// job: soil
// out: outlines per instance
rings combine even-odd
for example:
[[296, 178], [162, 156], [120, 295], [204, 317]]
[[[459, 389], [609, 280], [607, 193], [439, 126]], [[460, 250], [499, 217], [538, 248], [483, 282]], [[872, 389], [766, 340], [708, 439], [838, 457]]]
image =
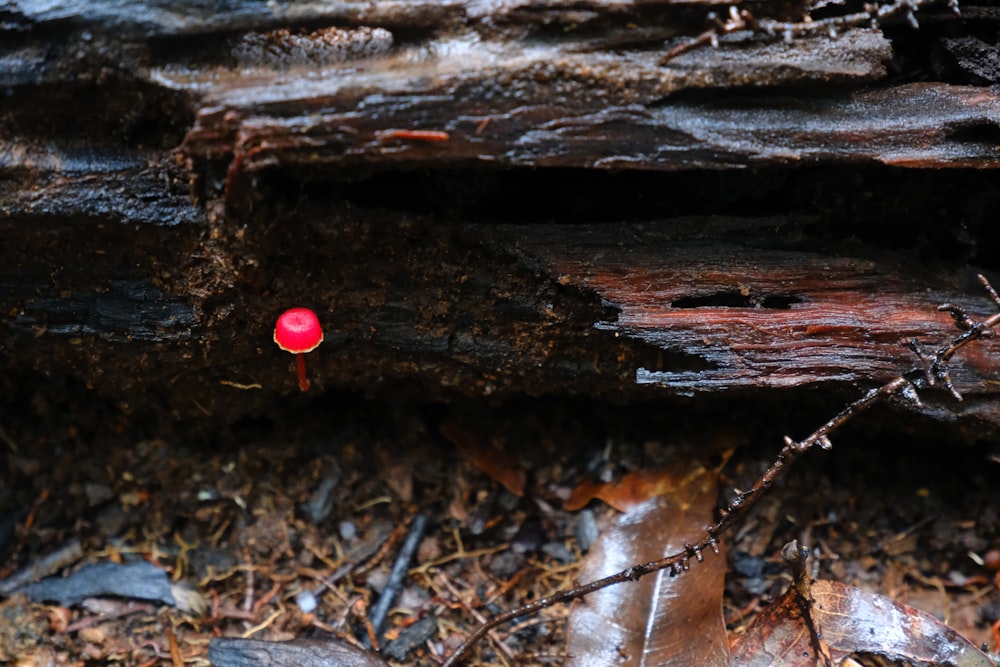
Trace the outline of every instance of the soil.
[[[0, 580], [76, 537], [82, 539], [83, 555], [69, 570], [91, 562], [149, 559], [204, 598], [203, 614], [121, 600], [63, 608], [11, 596], [1, 604], [0, 658], [22, 664], [160, 664], [174, 660], [203, 664], [210, 638], [223, 635], [275, 639], [334, 636], [361, 642], [370, 634], [365, 622], [400, 548], [406, 530], [419, 512], [430, 520], [380, 643], [391, 664], [432, 664], [476, 627], [478, 619], [571, 586], [589, 541], [591, 518], [600, 526], [615, 513], [599, 500], [574, 513], [560, 507], [577, 483], [659, 465], [687, 452], [709, 458], [736, 444], [735, 454], [723, 470], [721, 504], [737, 488], [747, 488], [778, 451], [783, 434], [802, 436], [837, 411], [849, 395], [799, 391], [768, 399], [752, 396], [621, 404], [563, 397], [444, 405], [375, 401], [345, 394], [302, 394], [213, 441], [189, 441], [170, 433], [136, 439], [137, 428], [80, 433], [72, 416], [87, 409], [95, 419], [110, 410], [82, 393], [58, 406], [36, 396], [35, 409], [4, 418], [2, 458], [6, 483], [0, 491]], [[782, 593], [790, 580], [777, 552], [792, 538], [810, 547], [815, 574], [905, 601], [944, 620], [977, 644], [996, 641], [990, 626], [1000, 618], [996, 571], [1000, 533], [995, 497], [1000, 471], [986, 444], [970, 441], [955, 429], [883, 406], [863, 415], [835, 437], [832, 452], [812, 451], [793, 467], [748, 518], [723, 540], [729, 564], [724, 612], [732, 635], [741, 633], [759, 610]], [[497, 630], [495, 639], [479, 643], [467, 664], [559, 664], [564, 657], [565, 606], [556, 606]], [[492, 479], [441, 433], [441, 425], [458, 419], [495, 455]], [[527, 473], [524, 496], [516, 497], [502, 485], [516, 469]]]

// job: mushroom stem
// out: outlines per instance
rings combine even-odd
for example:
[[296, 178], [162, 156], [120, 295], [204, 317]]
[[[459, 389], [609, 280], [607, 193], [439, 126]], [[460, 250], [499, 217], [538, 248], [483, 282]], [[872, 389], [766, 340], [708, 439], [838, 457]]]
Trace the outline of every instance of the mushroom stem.
[[305, 361], [303, 353], [297, 353], [296, 358], [300, 392], [305, 392], [309, 390], [310, 386], [310, 382], [306, 375]]

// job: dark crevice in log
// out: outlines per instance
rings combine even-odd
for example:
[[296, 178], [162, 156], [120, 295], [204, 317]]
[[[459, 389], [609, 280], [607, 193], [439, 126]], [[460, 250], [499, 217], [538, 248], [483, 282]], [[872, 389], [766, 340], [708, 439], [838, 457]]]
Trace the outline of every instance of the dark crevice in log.
[[947, 11], [929, 12], [920, 17], [920, 30], [914, 30], [908, 25], [886, 26], [884, 32], [893, 43], [894, 59], [889, 71], [893, 76], [907, 79], [936, 80], [980, 86], [1000, 83], [1000, 62], [996, 34], [1000, 14], [997, 7], [962, 3], [960, 18]]
[[992, 143], [1000, 146], [1000, 122], [988, 122], [984, 120], [957, 126], [949, 133], [949, 140], [955, 142], [977, 144], [987, 144]]
[[106, 74], [101, 82], [57, 83], [17, 89], [16, 93], [8, 96], [0, 113], [10, 134], [27, 143], [57, 140], [61, 143], [79, 142], [93, 146], [101, 144], [135, 150], [148, 149], [168, 150], [178, 145], [194, 120], [186, 95], [180, 95], [144, 81]]
[[[734, 172], [700, 171], [665, 173], [638, 171], [607, 172], [579, 169], [392, 170], [367, 174], [329, 173], [302, 173], [292, 179], [281, 173], [263, 174], [257, 185], [271, 202], [348, 202], [352, 205], [405, 215], [430, 216], [442, 221], [466, 221], [574, 224], [592, 222], [638, 222], [685, 216], [724, 216], [720, 219], [700, 221], [702, 235], [726, 234], [749, 240], [768, 231], [766, 225], [749, 221], [793, 213], [804, 226], [785, 227], [780, 242], [790, 248], [806, 248], [845, 240], [874, 249], [909, 250], [928, 262], [972, 262], [984, 268], [1000, 269], [1000, 260], [990, 252], [994, 245], [980, 239], [997, 237], [989, 212], [1000, 208], [1000, 195], [991, 172], [955, 171], [944, 181], [940, 172], [866, 166], [853, 169], [819, 167], [790, 170], [759, 169]], [[726, 230], [724, 220], [744, 218], [742, 225]]]
[[746, 290], [742, 292], [738, 291], [718, 292], [711, 295], [684, 297], [675, 300], [670, 303], [670, 308], [752, 308], [786, 310], [803, 301], [799, 297], [788, 295], [758, 295]]

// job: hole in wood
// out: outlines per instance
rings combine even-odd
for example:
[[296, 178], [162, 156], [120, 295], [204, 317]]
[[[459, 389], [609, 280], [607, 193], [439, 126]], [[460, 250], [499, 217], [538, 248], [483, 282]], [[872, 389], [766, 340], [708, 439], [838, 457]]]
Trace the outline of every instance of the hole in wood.
[[800, 298], [789, 295], [775, 295], [763, 297], [758, 295], [744, 294], [738, 291], [729, 291], [694, 297], [685, 297], [671, 301], [671, 308], [702, 308], [706, 307], [723, 308], [759, 308], [785, 310], [790, 309], [792, 305], [801, 302]]
[[1000, 144], [1000, 125], [986, 121], [983, 121], [961, 126], [956, 128], [947, 134], [949, 140], [960, 143], [984, 144], [995, 145]]

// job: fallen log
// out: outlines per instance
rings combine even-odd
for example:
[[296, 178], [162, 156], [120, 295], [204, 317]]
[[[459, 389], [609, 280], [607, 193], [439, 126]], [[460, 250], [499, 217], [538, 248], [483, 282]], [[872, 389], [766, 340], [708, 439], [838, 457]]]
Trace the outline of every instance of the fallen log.
[[[967, 76], [991, 77], [988, 63], [971, 62], [969, 41], [944, 42], [938, 32], [960, 21], [947, 8], [921, 7], [922, 38], [955, 55], [961, 76], [903, 84], [885, 78], [898, 59], [885, 25], [779, 37], [760, 30], [721, 31], [718, 49], [705, 45], [664, 60], [664, 53], [702, 32], [713, 3], [553, 2], [517, 3], [348, 2], [298, 5], [291, 13], [247, 1], [215, 14], [185, 3], [119, 12], [115, 3], [18, 3], [3, 26], [6, 133], [0, 142], [0, 341], [8, 362], [2, 393], [14, 403], [27, 385], [48, 391], [78, 382], [128, 412], [141, 409], [169, 418], [209, 414], [218, 426], [261, 412], [296, 389], [285, 356], [270, 341], [275, 316], [292, 304], [314, 307], [329, 333], [309, 364], [317, 391], [348, 390], [372, 395], [446, 401], [459, 396], [581, 395], [620, 400], [822, 386], [869, 386], [911, 364], [910, 337], [931, 344], [951, 326], [938, 302], [983, 308], [975, 273], [996, 268], [992, 214], [1000, 198], [994, 178], [1000, 98], [994, 88], [970, 85]], [[939, 419], [963, 415], [996, 424], [996, 343], [956, 361], [954, 378], [968, 400], [929, 407]], [[760, 1], [751, 8], [760, 19], [799, 21], [802, 6]], [[992, 26], [996, 13], [972, 5], [968, 20]]]

